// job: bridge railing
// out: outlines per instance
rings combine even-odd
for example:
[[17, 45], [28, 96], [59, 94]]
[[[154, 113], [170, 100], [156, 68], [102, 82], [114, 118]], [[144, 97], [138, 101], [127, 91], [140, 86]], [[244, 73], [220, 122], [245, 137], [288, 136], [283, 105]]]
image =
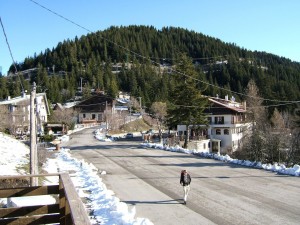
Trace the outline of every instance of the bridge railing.
[[[47, 224], [78, 225], [89, 225], [91, 224], [86, 210], [83, 203], [78, 195], [74, 186], [68, 173], [59, 173], [55, 174], [24, 175], [8, 176], [0, 176], [0, 198], [7, 198], [8, 202], [13, 198], [18, 199], [16, 198], [31, 196], [42, 196], [46, 195], [51, 196], [55, 199], [55, 204], [50, 204], [42, 201], [37, 205], [35, 204], [23, 206], [19, 206], [11, 204], [5, 208], [0, 208], [0, 224], [7, 224], [11, 225], [20, 224]], [[59, 185], [54, 185], [30, 186], [30, 179], [38, 177], [44, 179], [50, 176], [58, 176], [59, 180]]]

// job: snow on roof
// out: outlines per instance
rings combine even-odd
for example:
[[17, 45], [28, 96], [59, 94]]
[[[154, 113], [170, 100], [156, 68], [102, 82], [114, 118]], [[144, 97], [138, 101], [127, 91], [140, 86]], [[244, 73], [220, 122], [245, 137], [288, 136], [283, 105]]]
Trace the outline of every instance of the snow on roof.
[[124, 98], [120, 99], [122, 98], [118, 98], [117, 100], [116, 98], [117, 102], [124, 104], [128, 103], [129, 100]]
[[[2, 105], [15, 104], [26, 100], [30, 100], [30, 95], [22, 95], [24, 96], [20, 96], [13, 98], [9, 98], [6, 100], [0, 101], [1, 106]], [[45, 96], [45, 93], [38, 93], [37, 92], [36, 97]]]
[[66, 108], [70, 108], [80, 103], [80, 101], [76, 101], [72, 102], [68, 102], [63, 105], [65, 109]]
[[221, 105], [229, 109], [239, 112], [246, 112], [245, 106], [240, 103], [230, 100], [220, 99], [221, 98], [210, 97], [209, 100], [210, 101], [217, 104]]

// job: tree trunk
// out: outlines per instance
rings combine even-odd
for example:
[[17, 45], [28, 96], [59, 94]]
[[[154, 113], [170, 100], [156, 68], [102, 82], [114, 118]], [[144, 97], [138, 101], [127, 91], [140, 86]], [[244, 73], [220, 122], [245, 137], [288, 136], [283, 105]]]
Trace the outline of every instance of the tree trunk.
[[188, 145], [189, 141], [189, 135], [190, 137], [189, 132], [190, 134], [189, 129], [189, 125], [186, 125], [186, 134], [183, 148], [185, 148], [186, 149]]

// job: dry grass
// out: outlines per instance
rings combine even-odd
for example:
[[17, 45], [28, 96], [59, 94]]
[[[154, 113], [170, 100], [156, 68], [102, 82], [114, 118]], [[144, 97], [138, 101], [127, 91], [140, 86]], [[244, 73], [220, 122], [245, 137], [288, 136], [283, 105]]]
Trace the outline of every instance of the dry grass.
[[142, 119], [137, 119], [137, 120], [130, 122], [122, 126], [117, 130], [110, 131], [111, 134], [122, 133], [134, 132], [138, 132], [148, 130], [153, 127], [148, 124]]

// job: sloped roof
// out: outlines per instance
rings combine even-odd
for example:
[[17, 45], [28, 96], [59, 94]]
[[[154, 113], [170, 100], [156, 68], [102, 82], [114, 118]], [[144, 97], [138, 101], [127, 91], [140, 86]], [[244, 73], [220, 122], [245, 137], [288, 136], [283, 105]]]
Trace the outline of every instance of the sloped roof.
[[75, 108], [79, 108], [81, 111], [82, 112], [104, 112], [106, 108], [106, 106], [112, 106], [113, 100], [111, 97], [101, 94], [96, 94], [98, 95], [93, 95], [93, 96], [85, 100], [84, 100], [75, 106]]
[[[26, 101], [30, 101], [30, 95], [22, 95], [24, 96], [20, 96], [6, 100], [2, 101], [0, 101], [0, 105], [13, 105]], [[46, 108], [48, 116], [50, 112], [47, 99], [46, 93], [36, 93], [36, 97], [40, 97], [40, 96], [44, 98]]]
[[234, 111], [236, 112], [245, 113], [246, 111], [246, 109], [244, 105], [240, 103], [231, 100], [227, 100], [219, 98], [214, 97], [210, 97], [209, 100], [209, 101], [213, 103]]

